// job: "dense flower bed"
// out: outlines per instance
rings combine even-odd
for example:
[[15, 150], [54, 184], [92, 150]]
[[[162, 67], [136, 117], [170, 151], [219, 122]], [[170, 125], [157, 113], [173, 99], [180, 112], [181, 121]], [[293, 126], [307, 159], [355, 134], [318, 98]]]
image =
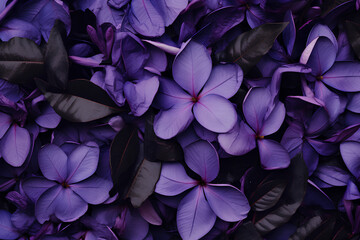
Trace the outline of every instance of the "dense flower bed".
[[108, 240], [223, 239], [257, 240], [310, 239], [354, 240], [360, 237], [360, 36], [360, 1], [304, 0], [35, 0], [0, 0], [0, 239]]

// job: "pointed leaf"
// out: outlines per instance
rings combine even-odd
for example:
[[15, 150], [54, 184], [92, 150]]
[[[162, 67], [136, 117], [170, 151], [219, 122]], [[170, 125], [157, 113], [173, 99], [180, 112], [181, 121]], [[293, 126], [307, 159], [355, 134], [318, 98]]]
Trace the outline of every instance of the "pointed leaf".
[[141, 206], [144, 201], [154, 192], [156, 183], [159, 179], [161, 170], [161, 162], [156, 162], [148, 161], [147, 159], [143, 159], [129, 190], [127, 197], [129, 197], [133, 206], [137, 208]]
[[236, 62], [242, 68], [245, 73], [251, 69], [271, 48], [275, 40], [283, 30], [284, 30], [288, 23], [266, 23], [256, 28], [242, 34], [236, 39], [232, 42], [229, 45], [225, 50], [217, 54], [216, 57], [218, 61], [231, 62]]
[[259, 232], [263, 235], [288, 222], [295, 213], [301, 204], [306, 192], [306, 190], [308, 175], [307, 168], [302, 157], [300, 153], [291, 160], [291, 164], [288, 170], [289, 181], [287, 186], [280, 201], [281, 203], [273, 210], [261, 218], [255, 221], [255, 226]]
[[286, 182], [280, 179], [273, 179], [275, 180], [271, 180], [264, 183], [259, 186], [254, 194], [249, 200], [255, 211], [264, 211], [269, 209], [274, 206], [278, 202], [282, 195], [286, 187]]
[[358, 58], [360, 58], [360, 24], [350, 21], [346, 21], [345, 24], [346, 32], [351, 46], [355, 53]]
[[47, 79], [52, 86], [55, 86], [61, 89], [65, 89], [67, 84], [69, 71], [69, 62], [67, 52], [64, 45], [62, 37], [65, 35], [66, 37], [66, 31], [64, 23], [59, 20], [56, 20], [54, 25], [50, 33], [50, 36], [47, 44], [44, 58], [45, 64], [45, 68], [47, 76]]
[[136, 128], [132, 126], [126, 125], [114, 138], [110, 148], [110, 157], [111, 173], [114, 184], [114, 189], [118, 192], [120, 197], [125, 197], [129, 188], [128, 184], [131, 180], [132, 171], [135, 167], [140, 148], [137, 130]]
[[[69, 121], [76, 122], [87, 122], [99, 119], [122, 111], [111, 99], [104, 90], [87, 80], [76, 80], [70, 81], [67, 91], [64, 93], [57, 93], [46, 91], [41, 85], [40, 81], [38, 79], [37, 83], [42, 92], [43, 92], [46, 99], [56, 112], [58, 114], [63, 118]], [[86, 88], [86, 91], [82, 90]]]
[[7, 42], [0, 42], [0, 78], [4, 79], [11, 82], [18, 83], [27, 83], [33, 80], [34, 77], [42, 77], [44, 74], [44, 61], [43, 56], [39, 47], [32, 41], [28, 39], [15, 37], [11, 39]]

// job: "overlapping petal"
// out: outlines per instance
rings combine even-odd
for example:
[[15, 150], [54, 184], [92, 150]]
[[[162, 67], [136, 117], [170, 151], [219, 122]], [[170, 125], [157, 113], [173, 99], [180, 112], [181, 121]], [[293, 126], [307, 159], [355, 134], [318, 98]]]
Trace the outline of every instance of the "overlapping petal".
[[197, 185], [197, 182], [191, 178], [187, 175], [184, 168], [181, 164], [177, 163], [170, 163], [168, 164], [163, 164], [160, 177], [156, 185], [155, 192], [167, 196], [174, 196], [179, 194]]
[[195, 97], [200, 91], [209, 77], [212, 69], [212, 63], [210, 55], [205, 47], [201, 44], [194, 41], [189, 41], [177, 55], [174, 61], [172, 71], [174, 79], [177, 83], [191, 95]]
[[246, 218], [248, 211], [249, 213], [250, 207], [248, 201], [245, 196], [241, 191], [234, 187], [230, 185], [224, 184], [219, 185], [215, 184], [210, 185], [205, 187], [204, 192], [207, 200], [211, 208], [218, 217], [225, 221], [233, 222], [242, 220], [242, 219]]
[[71, 184], [71, 183], [75, 183], [83, 180], [91, 176], [96, 170], [98, 165], [99, 157], [99, 146], [94, 142], [88, 142], [80, 145], [72, 151], [68, 158], [68, 175], [67, 182]]
[[219, 158], [215, 148], [209, 142], [205, 141], [198, 141], [189, 145], [184, 148], [184, 156], [186, 164], [195, 172], [202, 177], [205, 182], [210, 182], [214, 180], [217, 176], [219, 171]]
[[215, 224], [216, 216], [209, 204], [206, 200], [203, 191], [203, 187], [197, 187], [194, 189], [182, 199], [179, 205], [176, 219], [179, 233], [184, 240], [194, 240], [199, 239], [209, 232], [214, 225]]
[[38, 160], [41, 171], [46, 178], [50, 180], [54, 180], [60, 182], [58, 183], [62, 183], [67, 177], [68, 172], [67, 169], [67, 162], [68, 158], [67, 156], [62, 149], [55, 145], [51, 144], [45, 146], [39, 151]]
[[217, 95], [210, 94], [203, 97], [194, 105], [193, 109], [194, 115], [197, 121], [204, 127], [211, 131], [219, 133], [224, 133], [230, 131], [234, 126], [237, 120], [237, 114], [235, 109], [231, 102], [221, 96]]

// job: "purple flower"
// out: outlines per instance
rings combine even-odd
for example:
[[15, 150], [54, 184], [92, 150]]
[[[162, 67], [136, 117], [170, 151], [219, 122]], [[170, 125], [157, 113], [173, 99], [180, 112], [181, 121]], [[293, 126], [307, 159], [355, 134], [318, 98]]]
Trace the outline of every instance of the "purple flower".
[[209, 130], [214, 132], [223, 133], [232, 129], [236, 122], [237, 116], [234, 106], [227, 99], [233, 96], [237, 91], [242, 83], [243, 75], [242, 71], [237, 65], [233, 64], [219, 65], [213, 68], [210, 56], [206, 48], [202, 45], [194, 41], [189, 41], [177, 55], [173, 64], [173, 75], [175, 82], [164, 78], [160, 78], [160, 86], [157, 98], [157, 103], [161, 108], [160, 113], [155, 117], [154, 124], [154, 130], [157, 136], [164, 139], [168, 139], [173, 137], [187, 128], [194, 118], [204, 127]]
[[221, 146], [227, 153], [235, 155], [243, 155], [258, 146], [261, 164], [264, 169], [276, 169], [289, 167], [290, 162], [290, 158], [288, 153], [282, 145], [275, 141], [270, 139], [266, 139], [265, 137], [278, 131], [284, 121], [285, 115], [285, 108], [283, 103], [279, 101], [274, 102], [269, 90], [265, 88], [252, 88], [247, 94], [243, 103], [243, 113], [247, 124], [243, 121], [239, 121], [233, 130], [228, 133], [218, 135], [218, 140]]
[[48, 220], [53, 214], [62, 221], [67, 222], [73, 221], [81, 217], [88, 210], [88, 204], [98, 204], [102, 203], [109, 197], [108, 193], [112, 186], [111, 182], [93, 175], [96, 171], [99, 159], [99, 148], [97, 144], [93, 142], [88, 142], [77, 146], [68, 157], [63, 150], [55, 145], [47, 145], [40, 150], [38, 158], [40, 170], [45, 177], [32, 177], [26, 180], [23, 184], [24, 191], [31, 200], [35, 202], [35, 214], [39, 222], [43, 223]]
[[223, 220], [231, 222], [240, 221], [246, 217], [250, 207], [244, 194], [234, 187], [227, 184], [215, 184], [209, 183], [217, 177], [219, 170], [219, 160], [218, 155], [214, 147], [209, 143], [205, 141], [198, 141], [189, 145], [184, 148], [184, 155], [186, 164], [196, 173], [202, 178], [199, 180], [194, 180], [187, 175], [182, 165], [178, 163], [163, 164], [160, 178], [155, 188], [155, 192], [167, 196], [175, 196], [189, 189], [191, 189], [180, 202], [177, 211], [177, 224], [179, 233], [183, 239], [199, 239], [211, 230], [214, 225], [217, 216]]

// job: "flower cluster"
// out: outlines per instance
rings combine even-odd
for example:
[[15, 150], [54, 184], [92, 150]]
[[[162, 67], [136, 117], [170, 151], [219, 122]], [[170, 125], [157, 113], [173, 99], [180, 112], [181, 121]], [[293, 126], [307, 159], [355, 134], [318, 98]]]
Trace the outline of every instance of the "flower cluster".
[[0, 239], [61, 240], [82, 239], [128, 240], [175, 239], [193, 240], [230, 239], [258, 240], [311, 239], [356, 240], [360, 234], [360, 1], [293, 0], [16, 0], [0, 0]]

